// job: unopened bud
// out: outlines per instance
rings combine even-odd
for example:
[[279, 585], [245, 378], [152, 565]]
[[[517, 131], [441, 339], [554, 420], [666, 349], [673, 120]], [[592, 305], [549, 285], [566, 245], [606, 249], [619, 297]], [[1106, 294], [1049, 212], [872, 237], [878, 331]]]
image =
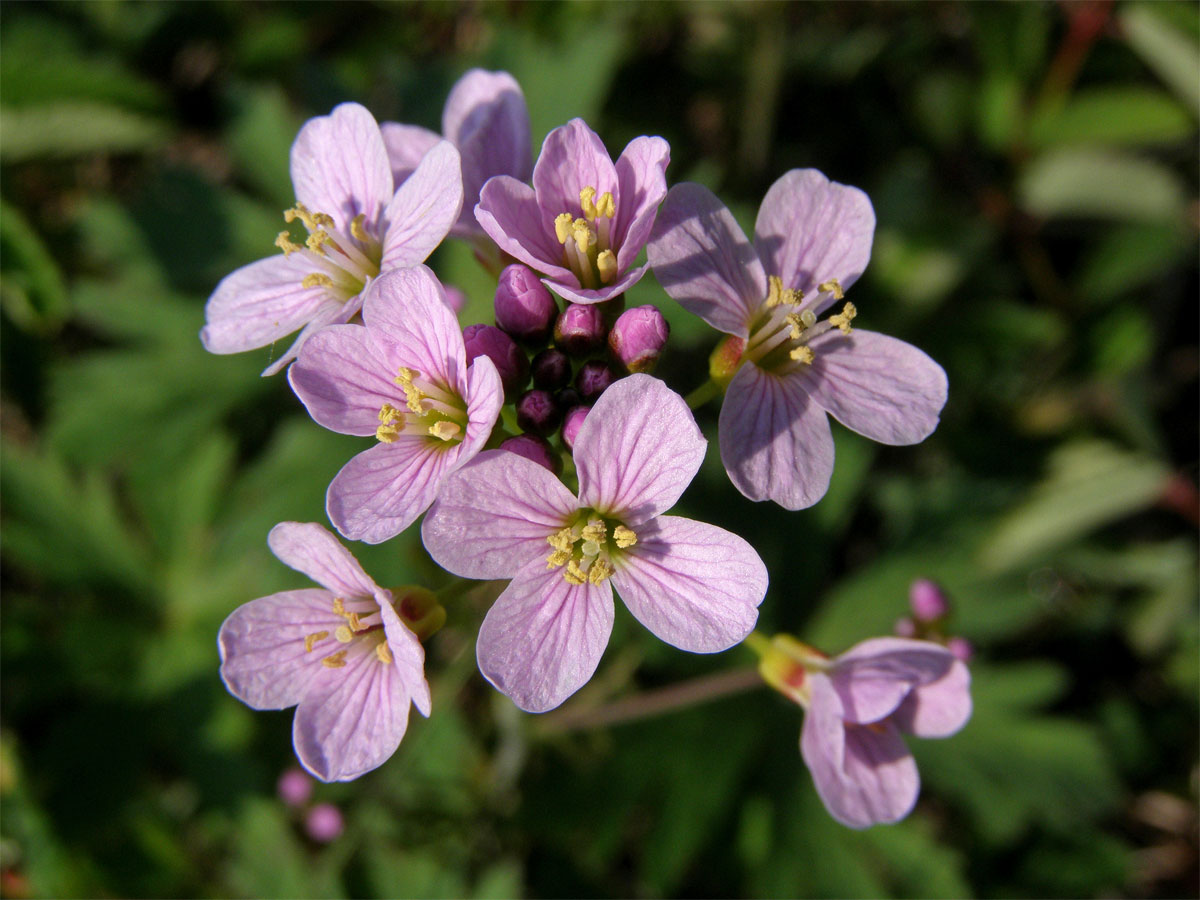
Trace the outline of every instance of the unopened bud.
[[596, 305], [568, 304], [567, 308], [559, 315], [554, 327], [554, 341], [556, 346], [568, 355], [577, 356], [586, 356], [603, 345], [606, 333], [602, 311]]
[[932, 622], [943, 618], [949, 611], [949, 604], [943, 592], [937, 584], [927, 579], [919, 579], [911, 583], [909, 595], [910, 607], [915, 618], [921, 622]]
[[554, 395], [555, 400], [560, 410], [568, 410], [575, 406], [583, 403], [583, 399], [577, 390], [573, 387], [568, 386], [556, 392]]
[[586, 417], [590, 411], [590, 406], [576, 405], [569, 410], [564, 418], [562, 429], [562, 439], [565, 446], [569, 449], [573, 449], [577, 435]]
[[667, 342], [669, 335], [669, 325], [659, 310], [650, 304], [627, 310], [618, 317], [608, 336], [608, 343], [614, 357], [631, 373], [649, 372], [653, 370]]
[[956, 636], [949, 639], [946, 645], [947, 649], [959, 660], [964, 663], [969, 662], [974, 654], [974, 649], [972, 644], [965, 638]]
[[305, 829], [309, 837], [314, 841], [320, 843], [330, 843], [342, 834], [344, 824], [342, 815], [336, 806], [328, 803], [314, 805], [305, 818]]
[[617, 375], [609, 365], [599, 360], [590, 360], [582, 365], [575, 379], [575, 387], [585, 403], [592, 403], [617, 379]]
[[897, 636], [905, 638], [912, 638], [916, 636], [917, 630], [916, 625], [913, 620], [907, 617], [902, 617], [895, 622], [894, 627], [894, 632]]
[[711, 379], [724, 390], [732, 380], [742, 362], [741, 356], [745, 346], [745, 339], [731, 335], [724, 338], [714, 350], [709, 359], [709, 370]]
[[535, 389], [526, 392], [516, 404], [517, 421], [522, 430], [547, 437], [555, 431], [561, 420], [562, 414], [561, 409], [548, 391]]
[[446, 621], [446, 613], [434, 592], [422, 586], [416, 585], [405, 585], [392, 589], [395, 608], [402, 621], [419, 640], [424, 641], [438, 631]]
[[533, 343], [543, 343], [549, 336], [558, 311], [554, 298], [533, 270], [523, 264], [515, 263], [507, 267], [501, 272], [495, 295], [494, 306], [496, 325], [516, 339]]
[[546, 439], [536, 434], [523, 434], [514, 437], [510, 437], [501, 443], [500, 449], [515, 453], [544, 467], [556, 475], [560, 474], [562, 467], [562, 459], [553, 449]]
[[460, 313], [465, 306], [467, 301], [467, 295], [460, 289], [451, 285], [443, 285], [445, 303], [456, 315]]
[[531, 368], [534, 387], [549, 391], [554, 391], [566, 386], [570, 382], [572, 369], [570, 360], [563, 352], [554, 348], [548, 348], [536, 354], [531, 363]]
[[307, 803], [311, 797], [314, 783], [312, 777], [297, 767], [291, 767], [282, 773], [277, 782], [277, 793], [280, 799], [287, 805], [293, 807], [300, 807]]
[[462, 331], [468, 363], [484, 354], [494, 363], [499, 374], [507, 397], [511, 399], [523, 389], [528, 379], [529, 372], [528, 361], [525, 355], [508, 334], [496, 327], [483, 324], [470, 325]]

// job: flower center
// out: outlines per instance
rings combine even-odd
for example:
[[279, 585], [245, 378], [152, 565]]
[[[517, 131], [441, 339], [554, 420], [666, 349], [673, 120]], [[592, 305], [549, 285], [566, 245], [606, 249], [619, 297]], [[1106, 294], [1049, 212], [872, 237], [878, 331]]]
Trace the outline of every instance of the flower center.
[[615, 214], [615, 205], [611, 192], [605, 192], [598, 197], [596, 188], [589, 186], [581, 190], [579, 196], [583, 217], [575, 217], [569, 212], [564, 212], [555, 218], [555, 231], [558, 242], [564, 246], [564, 264], [576, 275], [582, 288], [594, 289], [601, 285], [611, 283], [617, 275], [617, 258], [611, 247], [611, 230]]
[[813, 362], [815, 355], [808, 342], [835, 327], [848, 336], [852, 330], [850, 323], [858, 313], [853, 303], [847, 302], [840, 311], [819, 322], [813, 309], [829, 297], [839, 301], [845, 296], [837, 279], [830, 279], [818, 284], [818, 294], [806, 299], [801, 291], [784, 288], [779, 276], [769, 276], [769, 291], [752, 324], [742, 354], [742, 359], [754, 363], [764, 370], [780, 374], [786, 374]]
[[[346, 624], [337, 626], [331, 635], [339, 647], [321, 659], [323, 666], [333, 669], [345, 667], [348, 653], [373, 653], [379, 662], [389, 665], [394, 661], [387, 644], [377, 602], [371, 598], [334, 598], [331, 611], [346, 620]], [[305, 653], [312, 653], [318, 645], [330, 639], [331, 633], [327, 629], [305, 635]]]
[[284, 218], [288, 224], [299, 219], [309, 233], [304, 245], [293, 242], [289, 230], [281, 231], [274, 242], [287, 256], [300, 252], [315, 268], [301, 281], [303, 288], [324, 287], [345, 300], [361, 292], [367, 281], [379, 274], [382, 255], [382, 242], [368, 231], [365, 225], [365, 214], [361, 213], [350, 222], [348, 234], [338, 230], [332, 217], [325, 213], [309, 211], [302, 203], [284, 212]]
[[465, 435], [468, 419], [468, 412], [462, 399], [450, 391], [422, 377], [420, 372], [401, 366], [394, 382], [404, 390], [406, 404], [399, 408], [389, 403], [383, 404], [378, 415], [380, 423], [376, 431], [377, 440], [391, 444], [404, 434], [434, 439], [449, 446], [461, 442]]
[[578, 585], [587, 582], [598, 585], [614, 573], [613, 560], [619, 557], [621, 551], [637, 543], [636, 533], [619, 521], [602, 517], [593, 510], [581, 510], [574, 522], [565, 526], [546, 539], [553, 551], [547, 556], [547, 569], [563, 568], [563, 577], [569, 584]]

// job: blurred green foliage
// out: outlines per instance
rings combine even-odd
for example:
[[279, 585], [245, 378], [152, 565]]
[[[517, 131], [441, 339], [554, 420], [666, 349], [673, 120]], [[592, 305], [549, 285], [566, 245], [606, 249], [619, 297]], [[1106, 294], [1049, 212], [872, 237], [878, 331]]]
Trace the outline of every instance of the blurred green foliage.
[[[0, 44], [0, 339], [3, 343], [3, 710], [0, 714], [0, 892], [5, 896], [1136, 896], [1196, 894], [1197, 676], [1197, 121], [1200, 116], [1200, 30], [1195, 3], [1064, 4], [108, 3], [5, 4]], [[347, 831], [329, 846], [313, 843], [273, 787], [291, 761], [289, 713], [254, 714], [225, 693], [217, 676], [216, 628], [238, 603], [301, 583], [265, 549], [266, 531], [281, 519], [322, 521], [325, 485], [361, 443], [313, 426], [281, 380], [258, 378], [272, 352], [213, 358], [196, 340], [208, 292], [232, 268], [268, 254], [291, 193], [286, 154], [300, 122], [344, 100], [362, 101], [380, 118], [437, 127], [447, 89], [470, 66], [509, 69], [530, 101], [535, 147], [550, 128], [582, 115], [616, 152], [636, 134], [662, 133], [674, 148], [669, 177], [713, 186], [748, 227], [765, 188], [788, 168], [813, 166], [870, 194], [880, 222], [872, 265], [854, 293], [865, 322], [918, 344], [948, 369], [952, 393], [939, 431], [918, 448], [883, 448], [835, 428], [839, 462], [828, 497], [801, 514], [748, 503], [728, 484], [714, 451], [680, 508], [745, 535], [773, 574], [761, 627], [792, 632], [833, 652], [893, 627], [913, 577], [937, 578], [956, 600], [955, 630], [976, 644], [974, 720], [958, 737], [914, 746], [925, 784], [918, 810], [903, 824], [856, 833], [832, 823], [820, 806], [796, 749], [802, 713], [766, 691], [603, 726], [609, 704], [686, 679], [752, 664], [748, 652], [693, 658], [656, 642], [622, 613], [598, 677], [559, 714], [521, 715], [474, 672], [473, 633], [495, 586], [466, 595], [429, 648], [435, 716], [414, 721], [396, 758], [353, 784], [318, 786], [315, 799], [342, 807]], [[648, 276], [629, 301], [663, 303], [675, 331], [661, 375], [683, 392], [701, 382], [715, 334], [670, 303]], [[385, 546], [354, 549], [380, 583], [442, 582], [412, 531]], [[472, 298], [463, 322], [486, 320], [492, 286], [464, 248], [447, 244], [433, 264]], [[715, 404], [698, 413], [713, 434]]]

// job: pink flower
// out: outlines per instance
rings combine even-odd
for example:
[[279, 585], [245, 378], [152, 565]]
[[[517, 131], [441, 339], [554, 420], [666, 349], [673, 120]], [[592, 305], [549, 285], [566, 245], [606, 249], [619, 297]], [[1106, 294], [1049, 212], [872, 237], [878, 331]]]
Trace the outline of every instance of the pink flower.
[[533, 188], [510, 176], [498, 175], [485, 184], [474, 212], [481, 226], [503, 251], [547, 276], [544, 283], [567, 301], [586, 304], [602, 302], [625, 292], [643, 276], [646, 266], [631, 268], [651, 232], [657, 208], [666, 193], [665, 170], [669, 160], [669, 147], [661, 137], [641, 136], [630, 142], [614, 165], [599, 137], [579, 118], [549, 133], [533, 172]]
[[267, 542], [278, 559], [314, 580], [323, 587], [286, 591], [253, 600], [234, 611], [220, 627], [221, 678], [233, 695], [254, 709], [281, 709], [296, 705], [292, 738], [299, 760], [310, 773], [325, 781], [348, 781], [380, 765], [394, 753], [406, 731], [410, 703], [427, 717], [431, 709], [430, 691], [423, 672], [424, 655], [421, 643], [396, 614], [392, 593], [378, 586], [328, 531], [314, 523], [283, 522], [273, 528]]
[[413, 172], [429, 150], [445, 136], [460, 152], [464, 200], [461, 213], [450, 232], [455, 237], [473, 239], [485, 237], [473, 214], [484, 184], [490, 177], [504, 174], [527, 182], [532, 169], [529, 115], [521, 88], [508, 72], [473, 69], [463, 75], [449, 92], [443, 112], [442, 136], [418, 126], [386, 122], [380, 126], [396, 185], [401, 185]]
[[718, 424], [722, 460], [734, 485], [751, 500], [771, 499], [789, 510], [815, 504], [826, 493], [833, 468], [834, 446], [826, 412], [862, 435], [890, 445], [919, 443], [935, 429], [948, 392], [944, 370], [921, 351], [895, 338], [851, 327], [858, 310], [848, 302], [823, 322], [817, 317], [840, 300], [868, 263], [876, 219], [869, 200], [860, 190], [828, 181], [819, 171], [808, 169], [790, 171], [771, 186], [760, 207], [752, 246], [728, 210], [710, 191], [696, 184], [678, 184], [668, 193], [647, 250], [659, 284], [673, 297], [717, 329], [732, 336], [730, 381]]
[[305, 244], [294, 243], [286, 230], [275, 241], [283, 253], [242, 267], [222, 280], [208, 301], [201, 339], [208, 351], [225, 355], [266, 346], [299, 329], [303, 329], [290, 349], [263, 373], [274, 375], [294, 359], [307, 337], [327, 325], [347, 322], [361, 310], [363, 288], [380, 273], [421, 263], [439, 245], [459, 214], [463, 197], [458, 152], [448, 141], [433, 145], [398, 191], [394, 189], [392, 172], [378, 125], [365, 107], [347, 102], [336, 107], [330, 115], [309, 120], [301, 130], [291, 150], [291, 172], [298, 204], [284, 214], [288, 224], [298, 219], [310, 233]]
[[345, 537], [379, 544], [407, 528], [432, 502], [445, 478], [483, 449], [503, 403], [503, 388], [493, 362], [482, 355], [468, 369], [463, 336], [436, 277], [423, 264], [382, 275], [368, 288], [362, 309], [364, 326], [342, 325], [328, 327], [308, 340], [288, 377], [293, 388], [317, 423], [339, 433], [376, 437], [378, 444], [352, 458], [333, 480], [327, 494], [327, 511], [331, 521]]
[[866, 640], [833, 660], [783, 635], [775, 637], [760, 669], [771, 685], [807, 708], [799, 746], [824, 805], [837, 821], [854, 828], [895, 822], [907, 816], [917, 800], [920, 783], [916, 765], [901, 735], [907, 733], [926, 738], [945, 738], [960, 730], [971, 716], [970, 677], [967, 667], [945, 648], [931, 642], [889, 637]]
[[609, 638], [614, 617], [613, 586], [636, 618], [661, 639], [688, 652], [719, 652], [742, 640], [752, 630], [767, 584], [767, 571], [752, 547], [740, 538], [712, 525], [661, 513], [673, 506], [700, 467], [706, 445], [684, 400], [652, 376], [638, 374], [615, 383], [595, 404], [574, 440], [574, 459], [580, 487], [577, 497], [543, 467], [512, 452], [486, 452], [447, 480], [421, 529], [426, 548], [440, 565], [463, 578], [513, 579], [486, 616], [479, 633], [477, 655], [482, 674], [523, 709], [537, 713], [556, 707], [591, 678]]

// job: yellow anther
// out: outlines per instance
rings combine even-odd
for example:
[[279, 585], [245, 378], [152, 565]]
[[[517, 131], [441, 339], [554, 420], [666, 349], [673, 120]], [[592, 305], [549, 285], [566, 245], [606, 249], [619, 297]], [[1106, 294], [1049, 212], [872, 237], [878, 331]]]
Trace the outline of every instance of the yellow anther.
[[565, 565], [570, 558], [570, 550], [556, 550], [547, 557], [547, 570], [557, 568]]
[[844, 294], [842, 287], [837, 279], [830, 279], [827, 281], [823, 282], [818, 285], [818, 290], [822, 292], [832, 292], [835, 300], [843, 300]]
[[588, 580], [592, 585], [597, 585], [613, 574], [613, 570], [609, 563], [602, 559], [596, 559], [588, 571]]
[[376, 644], [375, 652], [377, 657], [382, 664], [392, 664], [394, 660], [387, 645], [386, 641]]
[[607, 531], [604, 521], [599, 519], [589, 519], [587, 524], [581, 531], [581, 537], [587, 541], [600, 542], [604, 541], [607, 535]]
[[614, 528], [613, 535], [613, 539], [618, 548], [624, 549], [632, 546], [637, 543], [637, 538], [635, 533], [630, 529], [623, 525], [619, 525]]
[[590, 186], [582, 188], [579, 195], [581, 209], [588, 220], [594, 221], [597, 216], [597, 208], [594, 202], [597, 192], [596, 188]]
[[305, 652], [311, 652], [315, 644], [329, 637], [329, 631], [322, 630], [318, 632], [312, 633], [305, 637]]
[[614, 253], [610, 250], [603, 250], [598, 254], [596, 262], [602, 284], [608, 284], [616, 277], [618, 266], [617, 259]]
[[555, 550], [566, 553], [569, 553], [574, 542], [573, 532], [570, 526], [563, 528], [545, 539]]
[[368, 626], [363, 625], [360, 620], [358, 612], [349, 612], [347, 616], [351, 629], [356, 632], [367, 630]]
[[815, 358], [814, 353], [809, 346], [804, 345], [794, 348], [789, 354], [791, 359], [806, 364], [811, 364]]
[[280, 231], [275, 240], [274, 245], [282, 250], [286, 256], [293, 252], [303, 249], [302, 245], [297, 244], [291, 240], [290, 232], [286, 231]]
[[328, 233], [322, 230], [318, 230], [310, 234], [306, 240], [305, 246], [312, 251], [325, 256], [325, 251], [322, 245], [331, 239]]
[[857, 316], [857, 310], [853, 303], [847, 302], [844, 306], [842, 312], [829, 317], [830, 324], [835, 326], [841, 330], [843, 334], [848, 335], [852, 332], [850, 322]]
[[778, 305], [783, 302], [782, 296], [783, 292], [782, 281], [779, 276], [768, 276], [768, 294], [764, 304], [768, 307], [772, 307]]
[[302, 280], [301, 284], [303, 288], [310, 288], [319, 286], [324, 287], [332, 287], [334, 283], [332, 279], [326, 274], [318, 272], [314, 272], [305, 276]]
[[389, 403], [384, 403], [381, 407], [378, 417], [380, 422], [387, 423], [402, 418], [403, 413]]
[[322, 659], [322, 664], [327, 667], [332, 668], [340, 668], [346, 666], [345, 658], [348, 651], [342, 650]]
[[342, 598], [334, 598], [332, 606], [334, 614], [345, 617], [346, 613], [344, 606], [344, 602]]
[[409, 410], [419, 415], [424, 414], [426, 411], [422, 405], [423, 396], [419, 389], [410, 382], [402, 384], [406, 397], [406, 405]]
[[365, 213], [359, 213], [352, 221], [350, 227], [350, 231], [353, 237], [364, 243], [368, 243], [371, 239], [364, 227], [365, 217]]
[[615, 216], [615, 204], [611, 192], [606, 191], [601, 195], [596, 203], [596, 215], [599, 217], [612, 218]]
[[430, 435], [438, 438], [443, 441], [449, 441], [455, 438], [462, 431], [461, 426], [453, 422], [446, 420], [442, 420], [429, 427], [428, 431]]
[[399, 367], [398, 374], [394, 381], [398, 385], [406, 385], [411, 383], [417, 372], [406, 367]]
[[793, 313], [786, 316], [786, 320], [790, 326], [790, 330], [789, 335], [792, 340], [799, 340], [804, 328], [803, 321], [798, 314]]
[[578, 562], [572, 559], [567, 565], [566, 571], [564, 573], [564, 579], [569, 583], [575, 585], [583, 584], [587, 579], [587, 573], [583, 571]]
[[350, 643], [353, 639], [353, 634], [350, 628], [345, 625], [340, 625], [335, 631], [335, 636], [338, 641], [342, 643]]
[[572, 232], [572, 236], [575, 241], [578, 251], [582, 254], [586, 254], [590, 248], [596, 244], [597, 240], [597, 236], [595, 231], [584, 218], [576, 218], [572, 224], [571, 228]]
[[399, 426], [392, 424], [383, 424], [378, 426], [375, 435], [378, 441], [385, 443], [391, 443], [397, 441], [399, 434]]
[[565, 212], [556, 217], [555, 222], [555, 229], [557, 240], [564, 245], [571, 236], [571, 230], [574, 218], [571, 214]]

